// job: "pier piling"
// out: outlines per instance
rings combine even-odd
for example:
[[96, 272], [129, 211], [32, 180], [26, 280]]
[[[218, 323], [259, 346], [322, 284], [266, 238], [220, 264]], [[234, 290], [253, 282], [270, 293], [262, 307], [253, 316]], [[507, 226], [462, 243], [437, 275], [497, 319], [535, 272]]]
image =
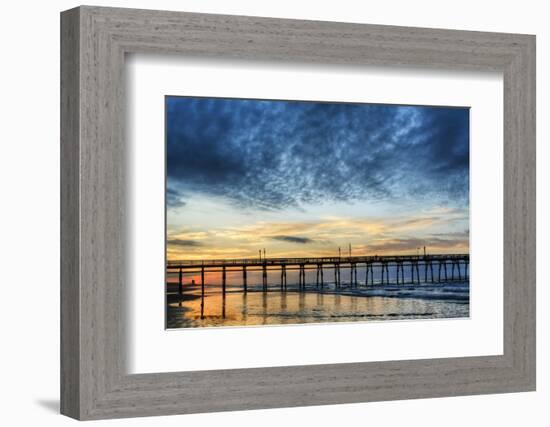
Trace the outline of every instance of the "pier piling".
[[320, 273], [319, 269], [319, 265], [317, 266], [316, 275], [316, 286], [318, 289], [319, 285]]
[[204, 268], [202, 268], [201, 271], [201, 319], [205, 318], [204, 317], [204, 307], [205, 289], [204, 272]]
[[430, 266], [429, 261], [426, 261], [424, 265], [425, 271], [425, 283], [428, 283], [429, 279], [428, 278], [428, 270]]
[[451, 269], [451, 280], [454, 281], [455, 264], [455, 262], [452, 262]]
[[222, 268], [222, 287], [223, 295], [225, 298], [226, 290], [226, 268], [224, 265]]
[[401, 267], [401, 263], [399, 261], [396, 265], [395, 263], [395, 280], [399, 286], [399, 271]]
[[262, 282], [263, 290], [266, 291], [267, 291], [268, 286], [267, 283], [267, 264], [264, 262], [262, 266]]

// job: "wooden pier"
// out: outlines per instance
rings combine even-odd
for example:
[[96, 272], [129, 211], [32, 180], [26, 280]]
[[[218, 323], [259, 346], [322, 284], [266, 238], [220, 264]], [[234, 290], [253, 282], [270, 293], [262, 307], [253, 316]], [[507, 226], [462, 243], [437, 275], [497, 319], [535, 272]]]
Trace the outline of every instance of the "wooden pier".
[[[344, 284], [341, 277], [341, 269], [349, 269], [350, 277], [347, 285], [353, 287], [361, 286], [358, 280], [358, 267], [364, 267], [365, 275], [364, 286], [368, 287], [373, 286], [417, 284], [469, 280], [469, 254], [445, 254], [441, 255], [373, 256], [334, 257], [320, 258], [276, 258], [167, 261], [167, 272], [178, 273], [178, 293], [183, 294], [183, 279], [185, 274], [200, 275], [201, 301], [201, 319], [204, 318], [205, 273], [221, 273], [222, 298], [223, 302], [222, 317], [225, 318], [225, 308], [227, 272], [242, 272], [242, 290], [246, 296], [248, 289], [248, 272], [261, 272], [263, 293], [270, 289], [268, 282], [268, 272], [280, 272], [280, 282], [275, 288], [273, 284], [271, 289], [283, 292], [288, 289], [287, 271], [298, 271], [298, 281], [296, 290], [302, 292], [306, 290], [306, 271], [315, 270], [315, 287], [320, 290], [325, 286], [325, 272], [332, 270], [334, 275], [334, 287], [341, 288]], [[390, 266], [396, 274], [390, 281]], [[375, 270], [379, 271], [378, 278], [375, 282]], [[405, 275], [406, 270], [410, 272], [407, 282]], [[420, 274], [421, 268], [425, 274]]]
[[[390, 268], [393, 267], [396, 273], [392, 284], [419, 283], [438, 283], [459, 280], [466, 280], [469, 276], [469, 254], [446, 254], [440, 255], [370, 256], [337, 257], [317, 258], [280, 258], [246, 259], [200, 260], [168, 261], [167, 272], [179, 272], [179, 292], [182, 292], [184, 274], [200, 274], [201, 280], [201, 287], [204, 291], [204, 279], [205, 273], [221, 273], [222, 289], [225, 294], [228, 272], [242, 271], [243, 292], [248, 290], [248, 283], [247, 276], [249, 272], [262, 272], [262, 287], [263, 291], [268, 291], [268, 272], [280, 271], [280, 290], [287, 290], [287, 271], [298, 271], [298, 290], [306, 290], [306, 270], [316, 270], [315, 286], [322, 288], [325, 284], [324, 275], [327, 270], [333, 270], [334, 276], [334, 283], [337, 288], [343, 285], [341, 275], [341, 269], [349, 269], [350, 275], [349, 286], [359, 286], [357, 267], [361, 266], [365, 268], [365, 276], [364, 285], [369, 286], [390, 284]], [[375, 269], [380, 271], [380, 280], [375, 284], [374, 273]], [[409, 281], [405, 282], [405, 270], [410, 271]], [[424, 273], [422, 278], [420, 274], [420, 266]]]

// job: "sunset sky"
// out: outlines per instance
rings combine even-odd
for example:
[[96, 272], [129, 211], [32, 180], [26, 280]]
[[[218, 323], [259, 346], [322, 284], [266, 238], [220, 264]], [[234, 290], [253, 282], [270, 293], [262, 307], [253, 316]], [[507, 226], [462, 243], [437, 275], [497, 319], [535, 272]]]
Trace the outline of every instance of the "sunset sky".
[[351, 243], [353, 255], [413, 254], [425, 245], [428, 253], [469, 253], [469, 108], [461, 108], [224, 99], [212, 98], [166, 97], [167, 167], [167, 259], [258, 258], [258, 251], [265, 248], [268, 257], [336, 256], [341, 246], [343, 256]]

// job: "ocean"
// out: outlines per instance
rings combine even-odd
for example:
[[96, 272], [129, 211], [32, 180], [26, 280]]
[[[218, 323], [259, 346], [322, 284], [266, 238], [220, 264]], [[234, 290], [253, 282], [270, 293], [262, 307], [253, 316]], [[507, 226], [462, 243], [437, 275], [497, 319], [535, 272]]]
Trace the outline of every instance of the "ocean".
[[228, 271], [225, 296], [217, 273], [206, 274], [204, 299], [201, 295], [200, 279], [192, 274], [184, 278], [182, 295], [178, 293], [177, 274], [167, 274], [166, 328], [271, 325], [281, 325], [313, 323], [460, 318], [469, 318], [469, 279], [438, 281], [438, 272], [434, 271], [434, 283], [428, 271], [428, 282], [424, 282], [425, 275], [422, 269], [419, 273], [421, 283], [412, 283], [410, 271], [405, 273], [405, 283], [397, 284], [396, 269], [390, 269], [389, 284], [382, 284], [380, 272], [374, 272], [374, 285], [366, 284], [366, 270], [358, 266], [358, 280], [357, 285], [351, 283], [348, 269], [342, 269], [341, 286], [336, 286], [332, 271], [325, 271], [323, 285], [316, 285], [315, 271], [306, 271], [306, 289], [300, 291], [298, 285], [298, 271], [288, 271], [287, 290], [281, 290], [279, 270], [270, 271], [268, 275], [268, 290], [264, 291], [261, 284], [261, 272], [249, 272], [247, 292], [244, 292], [241, 271]]

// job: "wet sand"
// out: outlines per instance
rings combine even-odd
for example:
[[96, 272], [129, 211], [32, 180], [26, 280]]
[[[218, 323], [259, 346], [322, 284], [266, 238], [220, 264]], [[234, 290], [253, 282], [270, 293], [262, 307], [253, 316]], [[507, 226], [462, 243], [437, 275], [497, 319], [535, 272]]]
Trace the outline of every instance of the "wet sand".
[[293, 289], [282, 291], [274, 285], [265, 293], [257, 286], [249, 287], [248, 293], [243, 291], [241, 286], [232, 285], [227, 287], [225, 298], [220, 285], [206, 285], [204, 300], [202, 302], [200, 286], [185, 285], [182, 295], [178, 294], [178, 284], [169, 283], [167, 297], [167, 328], [267, 325], [280, 325], [313, 323], [428, 319], [469, 317], [469, 282], [452, 282], [452, 283], [407, 285], [345, 286], [338, 289], [327, 283], [322, 289], [309, 285], [304, 293]]

